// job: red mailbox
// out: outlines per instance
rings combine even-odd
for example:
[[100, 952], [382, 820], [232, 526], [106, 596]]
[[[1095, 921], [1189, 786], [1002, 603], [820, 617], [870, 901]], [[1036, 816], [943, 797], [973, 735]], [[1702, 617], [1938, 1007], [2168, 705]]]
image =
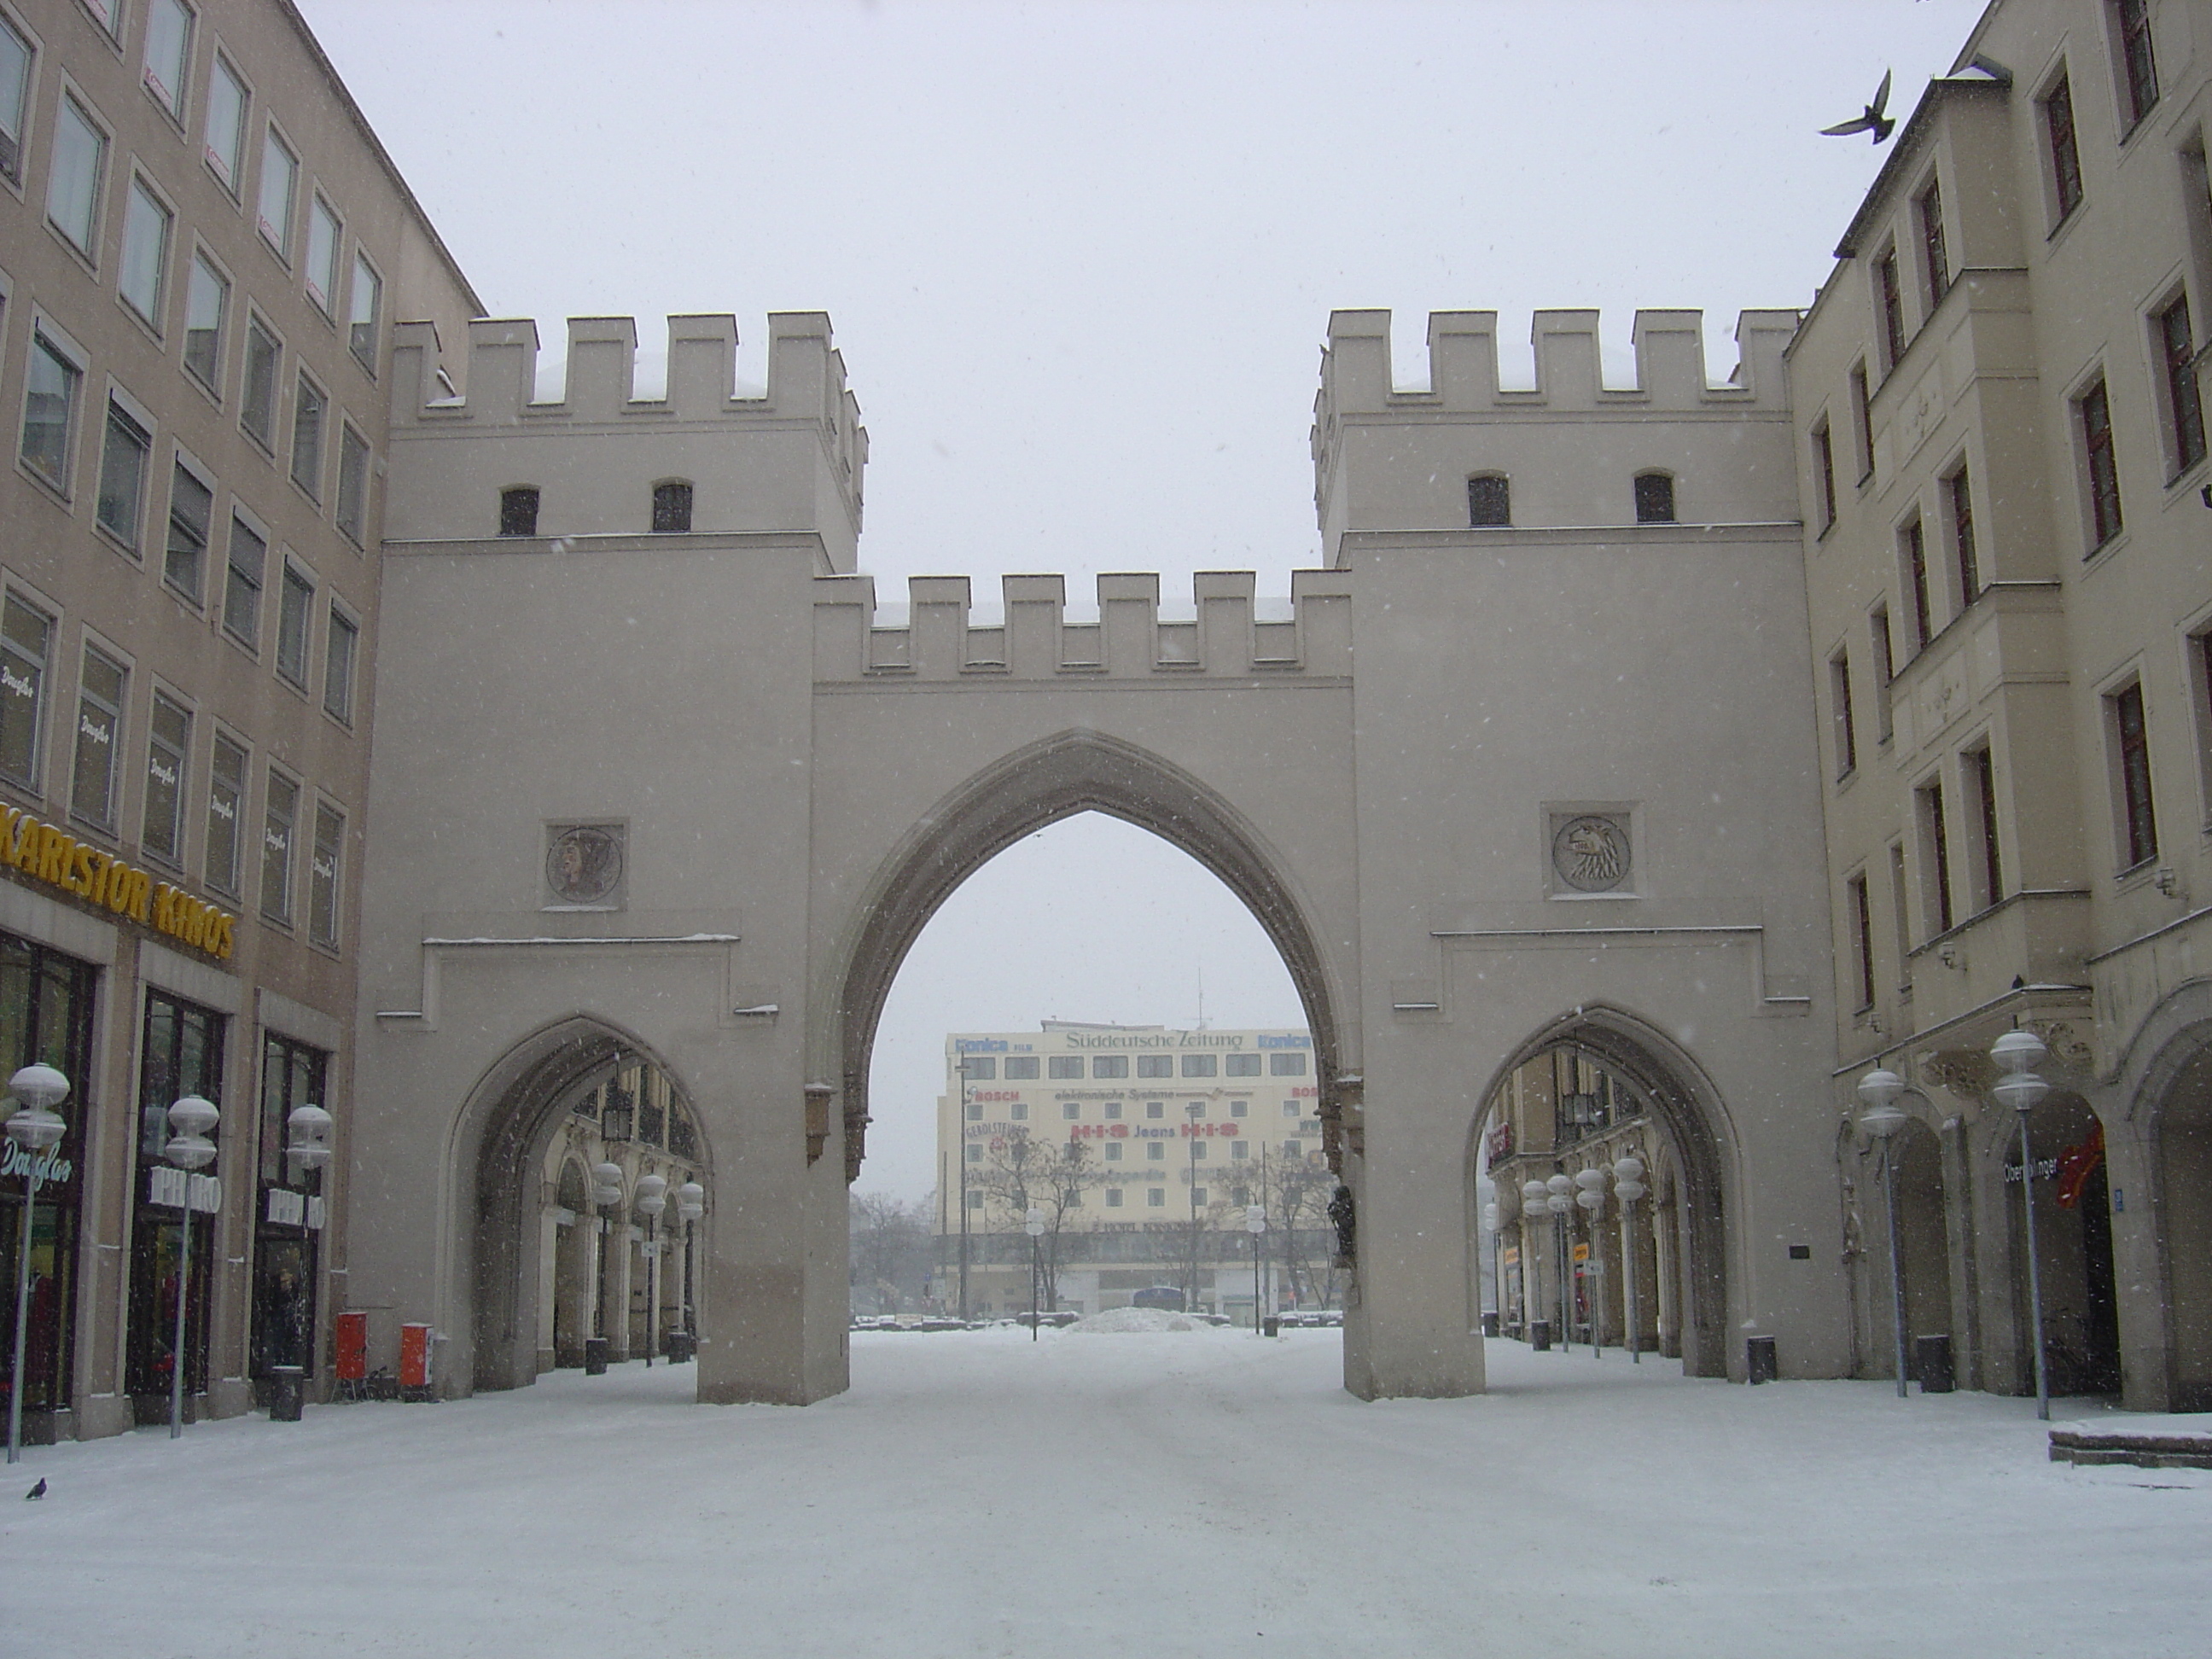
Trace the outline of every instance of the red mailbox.
[[431, 1326], [420, 1323], [405, 1323], [401, 1326], [399, 1383], [404, 1389], [427, 1389], [430, 1382]]
[[368, 1314], [358, 1311], [340, 1312], [336, 1320], [335, 1346], [335, 1371], [339, 1382], [359, 1382], [367, 1376]]

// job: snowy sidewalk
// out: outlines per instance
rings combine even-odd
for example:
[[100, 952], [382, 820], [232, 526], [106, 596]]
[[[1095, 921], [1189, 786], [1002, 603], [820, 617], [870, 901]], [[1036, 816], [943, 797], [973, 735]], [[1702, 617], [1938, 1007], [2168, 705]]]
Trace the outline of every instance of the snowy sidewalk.
[[691, 1367], [555, 1374], [527, 1390], [441, 1405], [313, 1407], [297, 1426], [248, 1419], [27, 1452], [13, 1474], [52, 1488], [35, 1505], [0, 1490], [0, 1654], [47, 1659], [325, 1656], [836, 1656], [838, 1659], [1511, 1656], [2201, 1655], [2212, 1649], [2212, 1473], [2052, 1465], [2031, 1402], [1963, 1394], [1899, 1401], [1886, 1383], [1740, 1385], [1681, 1380], [1673, 1364], [1489, 1343], [1492, 1393], [1468, 1401], [1360, 1403], [1340, 1391], [1338, 1334], [1109, 1335], [1000, 1331], [854, 1335], [851, 1393], [809, 1409], [693, 1407]]

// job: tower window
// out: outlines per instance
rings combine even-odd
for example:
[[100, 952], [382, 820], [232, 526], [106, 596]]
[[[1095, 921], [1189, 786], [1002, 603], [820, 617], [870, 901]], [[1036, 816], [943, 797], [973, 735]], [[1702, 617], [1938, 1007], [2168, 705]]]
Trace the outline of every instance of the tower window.
[[501, 492], [498, 533], [503, 537], [533, 537], [537, 534], [541, 492], [537, 486], [520, 486], [504, 489]]
[[693, 485], [685, 482], [671, 482], [655, 485], [653, 489], [652, 528], [654, 533], [689, 533], [692, 526]]
[[1510, 526], [1510, 481], [1501, 473], [1471, 477], [1468, 482], [1470, 526], [1475, 527]]
[[1633, 482], [1636, 520], [1641, 524], [1676, 522], [1673, 476], [1662, 471], [1651, 471], [1637, 475]]

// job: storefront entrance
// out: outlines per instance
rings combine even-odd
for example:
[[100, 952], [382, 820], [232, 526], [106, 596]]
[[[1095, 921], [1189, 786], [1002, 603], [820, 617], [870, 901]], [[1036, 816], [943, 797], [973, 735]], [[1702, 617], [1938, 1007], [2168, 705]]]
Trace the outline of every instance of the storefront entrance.
[[[210, 1194], [210, 1176], [180, 1179], [162, 1157], [170, 1135], [167, 1108], [184, 1095], [197, 1095], [222, 1108], [224, 1015], [150, 989], [146, 996], [133, 1186], [130, 1291], [125, 1357], [125, 1386], [139, 1423], [167, 1421], [176, 1364], [177, 1299], [184, 1266], [185, 1212], [176, 1200], [186, 1194], [193, 1198], [184, 1359], [185, 1410], [206, 1391], [209, 1320], [216, 1219], [204, 1206], [220, 1204], [220, 1188]], [[210, 1132], [218, 1141], [230, 1126], [226, 1120]]]

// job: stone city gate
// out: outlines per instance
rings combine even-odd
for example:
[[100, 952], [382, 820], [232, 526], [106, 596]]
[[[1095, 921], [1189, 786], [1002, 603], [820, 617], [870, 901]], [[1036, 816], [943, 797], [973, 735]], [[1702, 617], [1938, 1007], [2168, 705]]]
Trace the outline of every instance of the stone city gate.
[[[731, 319], [672, 319], [667, 396], [636, 398], [628, 319], [572, 321], [562, 399], [534, 403], [536, 331], [526, 322], [473, 325], [459, 398], [434, 396], [441, 346], [427, 326], [400, 331], [381, 616], [372, 842], [359, 933], [364, 990], [348, 1295], [380, 1320], [435, 1325], [447, 1392], [527, 1382], [541, 1350], [523, 1219], [556, 1202], [545, 1163], [550, 1095], [629, 1055], [647, 1055], [690, 1102], [712, 1171], [698, 1306], [701, 1400], [811, 1401], [846, 1387], [847, 1184], [860, 1167], [873, 1027], [903, 954], [946, 895], [1017, 837], [1081, 810], [1118, 815], [1182, 847], [1241, 896], [1283, 953], [1314, 1030], [1331, 1154], [1358, 1201], [1357, 1268], [1346, 1329], [1346, 1385], [1361, 1395], [1467, 1394], [1482, 1387], [1471, 1137], [1499, 1066], [1601, 1007], [1695, 1133], [1712, 1294], [1698, 1369], [1741, 1368], [1737, 1328], [1777, 1335], [1785, 1373], [1832, 1374], [1846, 1364], [1821, 1023], [1830, 995], [1802, 641], [1802, 599], [1775, 320], [1749, 313], [1739, 384], [1706, 385], [1693, 313], [1638, 317], [1639, 392], [1599, 388], [1589, 313], [1540, 317], [1538, 392], [1500, 392], [1487, 313], [1431, 319], [1430, 390], [1393, 389], [1385, 318], [1334, 318], [1314, 437], [1327, 568], [1297, 572], [1286, 610], [1260, 609], [1249, 574], [1200, 574], [1189, 617], [1164, 617], [1154, 576], [1102, 576], [1093, 614], [1071, 617], [1059, 577], [1006, 578], [1001, 616], [980, 616], [964, 578], [916, 578], [903, 616], [883, 613], [857, 562], [865, 438], [823, 317], [771, 317], [768, 387], [735, 397]], [[1701, 503], [1701, 523], [1638, 523], [1629, 481], [1656, 465]]]

